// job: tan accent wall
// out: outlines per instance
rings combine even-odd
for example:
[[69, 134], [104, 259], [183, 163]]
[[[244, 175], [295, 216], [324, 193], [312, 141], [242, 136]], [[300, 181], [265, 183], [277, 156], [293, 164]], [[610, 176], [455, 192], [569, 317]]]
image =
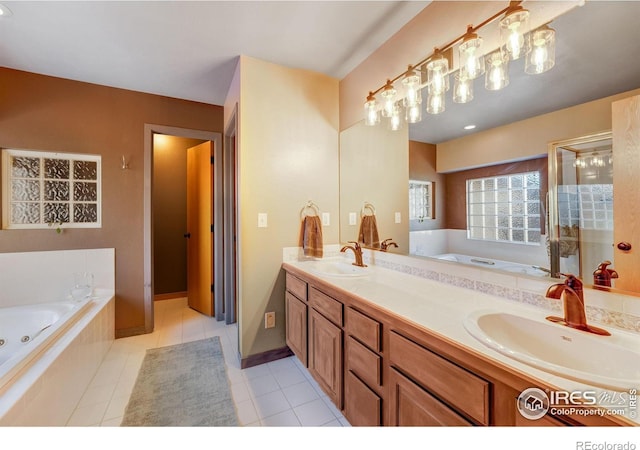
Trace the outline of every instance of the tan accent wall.
[[[116, 249], [116, 336], [144, 333], [143, 230], [143, 178], [144, 124], [149, 123], [216, 132], [222, 132], [223, 118], [223, 107], [142, 93], [0, 68], [0, 147], [63, 152], [102, 154], [102, 229], [68, 229], [58, 235], [52, 230], [0, 230], [0, 252], [13, 252], [112, 247]], [[122, 171], [120, 159], [125, 154], [130, 162], [129, 170]]]
[[[502, 175], [538, 171], [540, 174], [540, 193], [541, 205], [545, 205], [546, 194], [548, 189], [548, 179], [547, 156], [545, 156], [525, 161], [495, 165], [445, 174], [446, 182], [446, 228], [467, 230], [467, 222], [466, 181], [469, 179], [474, 179]], [[542, 234], [546, 234], [544, 219], [541, 224], [541, 230]]]
[[[375, 209], [380, 241], [391, 237], [400, 247], [391, 249], [396, 253], [409, 253], [408, 190], [409, 165], [408, 160], [408, 133], [406, 127], [398, 131], [392, 131], [383, 126], [367, 127], [363, 121], [340, 133], [340, 239], [343, 243], [357, 240], [361, 222], [361, 214], [365, 202], [371, 203]], [[356, 212], [356, 225], [349, 225], [349, 215]], [[395, 212], [400, 212], [401, 220], [400, 224], [395, 223]]]
[[445, 175], [436, 172], [436, 145], [432, 144], [413, 141], [409, 141], [409, 180], [431, 181], [434, 195], [435, 219], [415, 224], [415, 230], [428, 230], [441, 229], [445, 227], [446, 195], [446, 188]]
[[[300, 227], [300, 210], [308, 200], [313, 200], [323, 212], [330, 212], [332, 225], [323, 228], [324, 244], [337, 244], [339, 239], [338, 144], [338, 80], [314, 72], [289, 68], [241, 55], [239, 66], [240, 91], [227, 99], [232, 104], [232, 97], [239, 98], [239, 236], [240, 256], [239, 317], [240, 351], [242, 358], [285, 346], [284, 274], [281, 268], [283, 247], [298, 246]], [[264, 329], [264, 314], [269, 311], [276, 311], [276, 328]], [[257, 228], [258, 213], [268, 213], [268, 227]]]
[[548, 143], [611, 130], [611, 103], [640, 93], [640, 89], [635, 90], [600, 99], [491, 129], [446, 142], [437, 145], [437, 172], [450, 172], [509, 161], [516, 161], [548, 154]]
[[187, 232], [186, 217], [186, 190], [187, 182], [186, 173], [187, 149], [203, 142], [202, 140], [163, 135], [154, 135], [153, 165], [154, 171], [153, 195], [154, 251], [154, 298], [161, 294], [180, 293], [187, 290], [187, 242], [183, 235]]

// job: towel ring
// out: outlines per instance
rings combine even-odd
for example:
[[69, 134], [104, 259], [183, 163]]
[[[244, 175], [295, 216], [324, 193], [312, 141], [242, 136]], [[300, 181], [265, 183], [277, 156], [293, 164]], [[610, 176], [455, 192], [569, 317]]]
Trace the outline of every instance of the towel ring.
[[368, 208], [371, 212], [370, 216], [371, 215], [375, 215], [375, 210], [374, 206], [370, 203], [365, 201], [361, 211], [361, 216], [363, 216], [367, 215], [366, 212], [366, 211]]
[[310, 200], [309, 200], [305, 206], [300, 210], [300, 215], [301, 221], [305, 216], [310, 215], [305, 212], [309, 209], [312, 210], [314, 214], [311, 215], [315, 215], [319, 217], [320, 213], [318, 206]]

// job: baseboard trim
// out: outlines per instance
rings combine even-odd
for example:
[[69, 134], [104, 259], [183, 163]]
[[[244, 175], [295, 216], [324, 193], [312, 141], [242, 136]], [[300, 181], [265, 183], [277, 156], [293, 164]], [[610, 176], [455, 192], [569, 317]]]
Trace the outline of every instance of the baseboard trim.
[[286, 346], [281, 348], [267, 351], [258, 354], [250, 355], [249, 357], [241, 359], [241, 369], [245, 369], [251, 367], [269, 362], [288, 357], [293, 355], [293, 353], [290, 349]]
[[187, 291], [183, 291], [181, 292], [168, 293], [158, 294], [154, 295], [154, 301], [159, 301], [173, 299], [178, 298], [182, 298], [187, 297]]
[[123, 329], [116, 329], [115, 332], [115, 339], [128, 337], [138, 335], [147, 334], [151, 331], [147, 331], [144, 326], [140, 326], [142, 327], [138, 327]]

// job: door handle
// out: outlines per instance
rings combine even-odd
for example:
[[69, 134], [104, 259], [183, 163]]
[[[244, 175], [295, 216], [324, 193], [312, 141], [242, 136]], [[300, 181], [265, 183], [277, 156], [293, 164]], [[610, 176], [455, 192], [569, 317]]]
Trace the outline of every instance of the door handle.
[[189, 233], [185, 233], [183, 236], [188, 239], [191, 237], [191, 233], [187, 232]]
[[617, 244], [617, 248], [622, 251], [630, 251], [632, 247], [632, 246], [630, 243], [626, 242], [621, 242]]

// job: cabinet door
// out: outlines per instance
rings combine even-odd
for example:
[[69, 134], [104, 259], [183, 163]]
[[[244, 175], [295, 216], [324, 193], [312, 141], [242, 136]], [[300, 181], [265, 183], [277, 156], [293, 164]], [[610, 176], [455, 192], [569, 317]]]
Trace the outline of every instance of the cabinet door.
[[380, 397], [350, 371], [347, 371], [345, 382], [345, 415], [349, 422], [353, 426], [381, 426], [381, 416], [382, 402]]
[[286, 314], [286, 342], [288, 346], [303, 364], [307, 366], [307, 305], [288, 292], [286, 292], [285, 300]]
[[342, 375], [343, 371], [342, 360], [342, 330], [333, 324], [314, 309], [311, 307], [309, 317], [309, 357], [308, 366], [310, 372], [321, 387], [338, 408], [342, 410]]
[[472, 424], [464, 419], [451, 409], [407, 378], [392, 368], [389, 375], [390, 396], [389, 403], [390, 409], [390, 426], [471, 426]]

